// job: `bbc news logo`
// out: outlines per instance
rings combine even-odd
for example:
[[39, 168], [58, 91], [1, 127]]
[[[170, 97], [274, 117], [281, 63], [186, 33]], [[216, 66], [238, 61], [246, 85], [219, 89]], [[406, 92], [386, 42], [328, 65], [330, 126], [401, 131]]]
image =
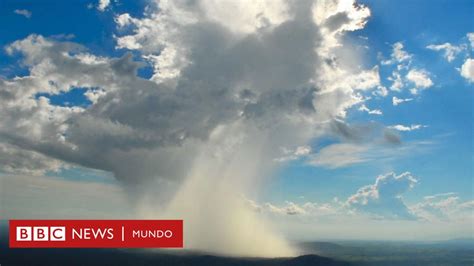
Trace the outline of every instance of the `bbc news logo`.
[[17, 226], [16, 229], [16, 241], [66, 241], [65, 231], [66, 231], [65, 227], [61, 227], [53, 226], [49, 227], [39, 226], [35, 227], [27, 226]]
[[183, 248], [183, 220], [9, 220], [9, 244], [10, 248]]

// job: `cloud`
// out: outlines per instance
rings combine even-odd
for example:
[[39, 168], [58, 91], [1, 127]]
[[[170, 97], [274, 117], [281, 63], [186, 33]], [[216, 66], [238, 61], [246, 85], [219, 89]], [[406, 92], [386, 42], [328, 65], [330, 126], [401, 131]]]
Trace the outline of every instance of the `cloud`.
[[432, 86], [434, 84], [433, 83], [429, 76], [430, 74], [426, 70], [422, 69], [411, 69], [407, 74], [406, 76], [407, 80], [413, 83], [415, 87], [409, 91], [413, 94], [417, 94], [420, 89], [426, 89]]
[[385, 144], [400, 144], [401, 142], [400, 137], [394, 132], [389, 132], [381, 125], [373, 122], [369, 123], [361, 124], [357, 124], [351, 125], [339, 120], [334, 120], [330, 125], [330, 134], [339, 138], [341, 142], [353, 143], [358, 144], [368, 144], [372, 143]]
[[465, 47], [461, 46], [456, 46], [449, 43], [445, 43], [443, 44], [435, 45], [433, 44], [426, 47], [428, 49], [436, 51], [444, 51], [443, 55], [446, 59], [449, 62], [453, 61], [459, 53], [465, 49]]
[[356, 88], [362, 90], [366, 90], [375, 88], [379, 88], [380, 90], [380, 81], [379, 70], [378, 66], [376, 66], [370, 70], [365, 71], [361, 71], [361, 72], [355, 75], [350, 75], [346, 76], [346, 80], [342, 82], [348, 84], [349, 89], [350, 88]]
[[387, 65], [399, 63], [403, 63], [410, 62], [413, 56], [407, 52], [403, 49], [404, 47], [403, 43], [399, 42], [397, 42], [392, 45], [392, 50], [391, 57], [389, 60], [385, 60], [381, 62], [383, 65]]
[[[408, 205], [403, 200], [402, 195], [418, 183], [417, 179], [407, 172], [400, 175], [389, 173], [378, 177], [374, 184], [363, 187], [345, 200], [334, 199], [326, 202], [295, 202], [288, 200], [282, 203], [260, 203], [247, 199], [247, 207], [272, 220], [283, 231], [301, 239], [312, 239], [308, 235], [317, 235], [321, 237], [331, 237], [342, 234], [346, 238], [352, 238], [359, 239], [369, 237], [382, 240], [391, 239], [405, 240], [410, 239], [416, 240], [420, 238], [438, 240], [446, 236], [456, 236], [462, 237], [471, 230], [474, 217], [474, 200], [462, 200], [457, 193], [451, 192], [432, 195], [423, 197], [415, 203]], [[299, 197], [297, 201], [301, 201], [304, 197]]]
[[376, 90], [371, 94], [379, 96], [384, 97], [388, 96], [388, 91], [386, 87], [381, 85], [377, 87], [377, 90]]
[[386, 218], [405, 219], [416, 219], [416, 217], [405, 204], [401, 195], [408, 191], [417, 184], [418, 180], [408, 172], [397, 175], [394, 172], [383, 175], [378, 175], [374, 184], [362, 187], [346, 201], [347, 206], [356, 210], [369, 213], [378, 216]]
[[406, 77], [409, 81], [413, 82], [417, 88], [427, 88], [433, 85], [433, 83], [429, 77], [429, 73], [425, 70], [421, 69], [422, 70], [415, 69], [411, 69], [408, 73]]
[[287, 201], [285, 206], [281, 206], [281, 207], [273, 205], [269, 203], [264, 203], [264, 208], [271, 213], [279, 214], [292, 215], [299, 215], [306, 214], [306, 210], [298, 205], [292, 202]]
[[307, 218], [316, 217], [334, 216], [341, 215], [347, 215], [342, 202], [340, 202], [336, 197], [333, 202], [321, 203], [315, 202], [311, 202], [297, 203], [290, 201], [286, 201], [282, 204], [276, 204], [267, 202], [260, 204], [252, 200], [244, 198], [244, 201], [246, 201], [248, 207], [255, 211], [264, 215], [269, 214], [273, 216], [284, 216], [291, 217], [289, 216], [309, 217]]
[[394, 96], [393, 98], [392, 96], [392, 102], [393, 106], [397, 106], [401, 104], [401, 103], [408, 102], [413, 100], [413, 98], [403, 98], [405, 99], [398, 98]]
[[[466, 36], [468, 42], [457, 46], [447, 43], [442, 44], [438, 45], [430, 45], [426, 47], [431, 50], [440, 51], [444, 51], [444, 56], [447, 60], [449, 62], [453, 61], [458, 54], [462, 52], [466, 54], [466, 58], [463, 64], [459, 70], [462, 77], [466, 79], [470, 83], [474, 81], [474, 66], [473, 59], [469, 58], [469, 53], [467, 48], [470, 46], [472, 51], [474, 48], [474, 33], [467, 33]], [[413, 93], [417, 91], [416, 89], [413, 89]], [[465, 39], [462, 40], [465, 42]], [[467, 50], [467, 53], [464, 52]]]
[[427, 126], [417, 124], [408, 126], [406, 126], [398, 124], [398, 125], [389, 126], [388, 128], [391, 128], [400, 131], [411, 131], [416, 130]]
[[423, 219], [430, 221], [449, 221], [453, 220], [459, 222], [464, 220], [471, 221], [474, 217], [473, 210], [474, 212], [474, 201], [462, 201], [457, 194], [453, 192], [443, 193], [430, 196], [425, 196], [422, 202], [414, 204], [411, 208], [417, 215]]
[[467, 33], [466, 35], [469, 41], [469, 43], [471, 47], [472, 50], [474, 50], [474, 33]]
[[294, 160], [296, 160], [304, 156], [305, 156], [309, 155], [312, 151], [311, 147], [307, 145], [303, 145], [305, 146], [299, 146], [292, 150], [282, 147], [282, 150], [283, 156], [276, 158], [275, 161], [280, 162], [284, 162]]
[[[415, 86], [409, 91], [414, 95], [419, 93], [420, 90], [429, 88], [433, 85], [433, 81], [431, 79], [430, 74], [427, 70], [419, 68], [414, 68], [411, 66], [412, 64], [413, 55], [408, 53], [409, 52], [404, 51], [404, 47], [401, 42], [397, 42], [392, 45], [393, 49], [390, 60], [381, 60], [381, 65], [390, 65], [397, 64], [391, 75], [387, 79], [393, 83], [389, 86], [392, 91], [401, 92], [406, 85], [410, 83]], [[434, 47], [430, 46], [431, 48], [435, 49]], [[380, 55], [379, 58], [383, 56]], [[404, 75], [402, 74], [407, 73]]]
[[[24, 165], [36, 165], [30, 160], [50, 160], [58, 164], [37, 163], [40, 174], [58, 167], [78, 166], [111, 172], [123, 184], [144, 217], [153, 217], [165, 213], [172, 217], [184, 217], [187, 226], [194, 229], [212, 226], [215, 230], [205, 239], [191, 233], [187, 235], [188, 247], [225, 253], [274, 256], [291, 255], [292, 251], [284, 240], [265, 227], [253, 214], [246, 211], [236, 199], [241, 193], [254, 190], [277, 167], [273, 160], [281, 154], [279, 147], [303, 147], [329, 128], [321, 126], [335, 119], [343, 119], [350, 108], [364, 101], [361, 92], [371, 93], [379, 84], [377, 67], [364, 70], [353, 68], [355, 55], [340, 52], [345, 46], [344, 33], [363, 28], [370, 14], [367, 8], [352, 1], [335, 1], [325, 4], [309, 1], [270, 1], [235, 2], [202, 0], [198, 1], [162, 1], [158, 7], [151, 5], [140, 19], [123, 14], [115, 18], [119, 27], [129, 27], [125, 34], [117, 37], [117, 48], [132, 50], [137, 58], [126, 52], [120, 57], [96, 56], [82, 45], [65, 40], [56, 40], [34, 34], [6, 46], [7, 55], [19, 55], [18, 63], [29, 73], [21, 77], [0, 80], [0, 143], [6, 146], [0, 158], [15, 154], [20, 161], [15, 163], [8, 161], [0, 166], [10, 171], [35, 171]], [[92, 101], [88, 106], [60, 106], [52, 104], [47, 96], [69, 93], [73, 88], [85, 88], [84, 96]], [[243, 218], [260, 233], [248, 235], [232, 227], [230, 222], [215, 217]], [[153, 77], [147, 80], [137, 75], [137, 70], [147, 63], [153, 68]], [[303, 148], [292, 151], [294, 156], [302, 156], [308, 150]], [[230, 252], [226, 243], [234, 247]]]
[[[442, 193], [423, 197], [421, 200], [411, 205], [406, 205], [403, 201], [402, 195], [419, 182], [407, 172], [398, 176], [393, 173], [377, 176], [375, 184], [362, 187], [354, 194], [350, 196], [343, 202], [336, 198], [329, 202], [305, 202], [297, 203], [288, 200], [281, 204], [277, 204], [268, 202], [260, 204], [252, 200], [244, 199], [249, 208], [263, 215], [271, 215], [273, 219], [282, 219], [286, 222], [295, 221], [306, 223], [310, 221], [318, 221], [321, 226], [321, 221], [332, 223], [340, 221], [347, 223], [347, 219], [353, 221], [367, 218], [366, 222], [394, 220], [400, 222], [406, 220], [426, 226], [433, 222], [456, 222], [460, 224], [470, 223], [474, 217], [474, 200], [462, 201], [456, 192]], [[299, 220], [291, 219], [291, 216], [300, 216]], [[302, 224], [297, 224], [293, 226], [298, 228]]]
[[2, 213], [2, 219], [50, 219], [53, 217], [56, 219], [121, 219], [134, 217], [134, 210], [122, 188], [116, 184], [112, 183], [96, 182], [80, 180], [68, 180], [56, 177], [23, 175], [6, 175], [2, 174], [0, 177], [0, 203], [0, 213]]
[[383, 114], [381, 110], [377, 109], [372, 109], [372, 110], [368, 108], [365, 104], [362, 104], [359, 108], [358, 110], [366, 112], [369, 114], [377, 115], [381, 115]]
[[462, 77], [464, 77], [467, 81], [471, 83], [474, 82], [474, 59], [468, 58], [467, 58], [461, 67], [461, 68], [460, 72]]
[[12, 173], [32, 175], [42, 175], [48, 172], [56, 172], [60, 170], [64, 165], [61, 161], [49, 158], [40, 153], [34, 151], [22, 149], [16, 146], [13, 146], [6, 143], [0, 143], [0, 163], [2, 166], [2, 171], [8, 173]]
[[110, 4], [112, 2], [109, 0], [99, 0], [97, 7], [98, 10], [102, 12], [105, 11]]
[[[5, 116], [2, 122], [4, 139], [16, 143], [21, 143], [22, 148], [70, 163], [114, 172], [118, 178], [131, 181], [137, 173], [132, 174], [119, 163], [110, 163], [118, 157], [125, 158], [129, 152], [142, 159], [159, 152], [150, 150], [161, 148], [183, 152], [196, 144], [191, 142], [205, 141], [214, 129], [223, 124], [229, 124], [242, 118], [259, 123], [286, 116], [289, 120], [310, 118], [319, 121], [339, 115], [354, 103], [353, 81], [349, 86], [336, 86], [330, 91], [320, 93], [305, 86], [316, 86], [313, 81], [321, 60], [314, 52], [312, 41], [307, 42], [305, 38], [292, 38], [293, 42], [273, 42], [288, 31], [306, 30], [303, 22], [290, 20], [284, 26], [277, 23], [275, 27], [261, 33], [251, 32], [249, 36], [245, 37], [217, 29], [214, 17], [208, 28], [213, 29], [216, 39], [201, 39], [223, 51], [221, 56], [210, 56], [210, 51], [201, 49], [208, 46], [195, 46], [200, 40], [180, 40], [177, 45], [188, 45], [193, 54], [186, 61], [192, 61], [194, 65], [183, 68], [180, 81], [174, 84], [157, 83], [139, 78], [135, 75], [140, 64], [133, 61], [130, 55], [119, 58], [98, 57], [87, 52], [86, 48], [71, 42], [59, 42], [37, 35], [31, 35], [25, 39], [10, 44], [6, 49], [9, 54], [18, 53], [23, 55], [23, 64], [29, 68], [31, 75], [15, 80], [2, 80], [2, 94], [14, 104], [4, 105], [4, 113], [20, 115], [29, 122], [21, 124], [16, 123], [22, 119]], [[75, 87], [91, 88], [84, 93], [93, 103], [91, 108], [51, 106], [46, 98], [33, 98], [38, 93], [58, 94]], [[260, 65], [250, 65], [240, 58], [253, 58], [264, 55], [254, 62], [266, 65], [288, 65], [279, 76], [275, 72]], [[191, 27], [202, 32], [195, 37], [205, 36], [208, 29], [200, 29], [202, 22], [176, 29], [186, 31]], [[242, 87], [250, 87], [250, 97], [240, 94]], [[155, 166], [142, 166], [136, 167], [152, 173]], [[378, 78], [378, 72], [373, 68], [368, 76]], [[99, 154], [100, 149], [102, 156], [93, 160], [89, 158], [90, 154]], [[216, 80], [214, 75], [222, 70], [222, 81]], [[272, 42], [273, 50], [259, 42]], [[184, 7], [170, 6], [172, 12]], [[361, 88], [366, 89], [374, 82], [369, 82]], [[219, 67], [207, 69], [207, 65], [218, 65]], [[160, 16], [173, 16], [163, 11]], [[292, 67], [288, 63], [288, 58], [293, 58]], [[205, 102], [192, 102], [198, 97]], [[333, 86], [336, 82], [327, 81], [327, 85]], [[256, 69], [264, 70], [256, 76]], [[307, 50], [292, 49], [299, 46]], [[222, 87], [228, 87], [229, 91], [222, 91]], [[158, 22], [151, 27], [161, 27]], [[279, 112], [288, 114], [280, 117]], [[291, 78], [282, 78], [287, 74]], [[286, 53], [293, 50], [293, 55]], [[190, 142], [182, 147], [183, 142]], [[18, 130], [25, 133], [16, 134]], [[234, 43], [230, 47], [227, 42]]]
[[395, 71], [394, 71], [391, 76], [392, 77], [388, 77], [388, 80], [392, 81], [392, 86], [391, 84], [390, 89], [394, 91], [398, 91], [399, 92], [404, 87], [404, 83], [401, 76], [399, 72]]
[[326, 167], [331, 169], [343, 167], [367, 161], [368, 159], [364, 157], [364, 153], [368, 151], [368, 147], [362, 145], [354, 144], [342, 143], [338, 143], [327, 146], [323, 148], [316, 154], [309, 159], [308, 163], [315, 166], [319, 166]]
[[29, 19], [30, 17], [31, 19], [32, 13], [32, 12], [28, 10], [24, 9], [15, 9], [14, 12], [16, 14], [21, 15]]

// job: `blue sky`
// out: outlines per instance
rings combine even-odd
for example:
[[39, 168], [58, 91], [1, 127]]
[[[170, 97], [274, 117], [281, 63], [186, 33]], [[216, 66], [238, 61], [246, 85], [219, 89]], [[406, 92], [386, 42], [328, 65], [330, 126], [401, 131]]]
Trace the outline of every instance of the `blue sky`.
[[[468, 35], [474, 31], [474, 3], [468, 0], [409, 1], [367, 0], [357, 2], [367, 6], [372, 11], [366, 25], [355, 30], [341, 30], [340, 42], [343, 48], [332, 48], [354, 75], [375, 68], [380, 80], [369, 90], [353, 92], [364, 97], [363, 102], [350, 105], [343, 120], [345, 124], [353, 128], [366, 127], [377, 136], [358, 141], [345, 140], [340, 136], [325, 131], [322, 138], [317, 134], [296, 146], [306, 147], [310, 150], [297, 155], [295, 146], [293, 140], [283, 141], [282, 148], [295, 151], [295, 156], [271, 170], [255, 201], [259, 208], [272, 205], [276, 213], [295, 211], [307, 216], [310, 211], [305, 203], [332, 204], [334, 209], [359, 208], [350, 198], [369, 197], [357, 194], [359, 190], [370, 185], [383, 197], [383, 188], [375, 186], [377, 180], [397, 183], [403, 181], [404, 187], [384, 204], [371, 197], [360, 212], [370, 211], [371, 200], [375, 200], [374, 209], [394, 207], [393, 213], [387, 216], [374, 212], [368, 216], [404, 218], [395, 209], [403, 197], [402, 205], [415, 215], [430, 208], [456, 208], [455, 215], [460, 215], [458, 208], [471, 204], [474, 199], [473, 168], [473, 93], [472, 65], [469, 77], [461, 75], [461, 69], [474, 54]], [[6, 47], [33, 34], [44, 36], [50, 43], [73, 43], [82, 45], [99, 65], [101, 58], [113, 66], [113, 60], [130, 52], [133, 61], [140, 62], [138, 77], [161, 84], [162, 78], [157, 75], [161, 63], [146, 59], [148, 55], [160, 56], [165, 53], [161, 49], [173, 41], [155, 44], [154, 39], [165, 38], [146, 19], [161, 12], [148, 1], [112, 1], [105, 10], [98, 10], [98, 3], [93, 1], [19, 1], [8, 0], [0, 2], [0, 24], [9, 26], [0, 28], [0, 46], [5, 48], [0, 53], [0, 79], [13, 81], [15, 76], [25, 77], [41, 67], [21, 60], [28, 55], [27, 48], [20, 47], [18, 53], [8, 53]], [[127, 120], [130, 116], [137, 121], [148, 118], [145, 104], [127, 107], [108, 117], [109, 107], [96, 107], [96, 101], [86, 93], [104, 90], [104, 95], [110, 92], [100, 82], [93, 83], [93, 78], [86, 81], [72, 81], [65, 91], [39, 91], [32, 97], [35, 102], [46, 98], [49, 105], [66, 108], [55, 112], [71, 112], [76, 107], [110, 120], [98, 122], [94, 128], [106, 127], [113, 124], [118, 127], [91, 134], [97, 146], [109, 142], [118, 145], [127, 141], [124, 151], [141, 150], [155, 142], [145, 125], [145, 144], [137, 145], [142, 140], [116, 139], [112, 131], [122, 132], [118, 125], [130, 123], [131, 128], [143, 126]], [[83, 155], [62, 153], [60, 148], [43, 151], [42, 146], [32, 145], [31, 150], [42, 154], [59, 165], [37, 172], [29, 168], [23, 172], [57, 177], [76, 182], [120, 184], [112, 176], [128, 172], [113, 164], [116, 154], [96, 162], [84, 159]], [[321, 156], [339, 144], [361, 151], [348, 154], [336, 154], [355, 161], [336, 166]], [[426, 46], [448, 43], [458, 50], [452, 60], [447, 60], [442, 49], [437, 51]], [[212, 17], [210, 21], [219, 23], [230, 29], [228, 34], [247, 34], [247, 29]], [[67, 141], [69, 137], [82, 141], [81, 132], [58, 131]], [[116, 19], [125, 13], [136, 20], [120, 27]], [[408, 58], [397, 60], [391, 57], [397, 44], [401, 45], [401, 50]], [[400, 74], [404, 84], [400, 89], [392, 89], [394, 73]], [[88, 146], [83, 147], [75, 140], [70, 144], [100, 157], [100, 152]], [[400, 144], [386, 144], [383, 139], [388, 133], [400, 138]], [[137, 163], [141, 155], [134, 154], [130, 164], [136, 163], [146, 171], [154, 167]], [[129, 35], [140, 48], [133, 48], [133, 44], [128, 43], [119, 48], [120, 41], [125, 41]], [[428, 198], [445, 193], [451, 193], [438, 202], [430, 202]], [[209, 119], [195, 125], [196, 131], [213, 119], [220, 121], [214, 114]], [[207, 142], [211, 137], [199, 132], [196, 138]], [[195, 64], [202, 69], [212, 69], [212, 63]], [[162, 124], [157, 125], [154, 132], [161, 137]], [[449, 201], [455, 201], [456, 206], [438, 207]], [[135, 109], [146, 113], [142, 116], [132, 117]], [[191, 78], [203, 73], [190, 68]], [[164, 141], [174, 141], [179, 131], [171, 131], [174, 135]], [[193, 134], [194, 128], [184, 133], [181, 139]], [[395, 105], [394, 98], [410, 100]], [[449, 236], [458, 236], [458, 231], [445, 233]], [[227, 75], [216, 73], [216, 80]], [[138, 29], [143, 29], [146, 35], [141, 37]], [[418, 77], [410, 81], [409, 72]], [[415, 84], [421, 82], [432, 83], [426, 86]], [[385, 87], [385, 95], [376, 94]], [[220, 122], [231, 120], [230, 114]], [[198, 46], [193, 45], [185, 46], [191, 50]], [[255, 84], [268, 84], [256, 79]], [[120, 86], [109, 80], [111, 87]], [[378, 109], [381, 114], [368, 113]], [[396, 124], [407, 129], [395, 129]], [[100, 138], [110, 133], [110, 139]], [[11, 167], [2, 170], [10, 174]], [[467, 220], [472, 222], [472, 210]], [[216, 37], [206, 31], [210, 39]], [[226, 37], [216, 40], [217, 45]], [[67, 126], [80, 125], [80, 121]], [[185, 157], [193, 153], [190, 148]], [[346, 12], [363, 12], [359, 9]], [[446, 211], [446, 217], [453, 212]], [[205, 96], [198, 94], [195, 99]], [[227, 60], [237, 60], [231, 56]], [[91, 75], [86, 71], [83, 76]]]

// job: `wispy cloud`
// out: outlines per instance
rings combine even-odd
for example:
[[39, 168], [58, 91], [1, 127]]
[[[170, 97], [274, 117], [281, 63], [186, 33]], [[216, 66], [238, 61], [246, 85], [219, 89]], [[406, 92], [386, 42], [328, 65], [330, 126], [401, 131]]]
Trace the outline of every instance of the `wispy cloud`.
[[435, 45], [433, 44], [426, 47], [428, 49], [436, 51], [443, 51], [443, 55], [446, 59], [448, 62], [452, 62], [460, 52], [467, 48], [466, 47], [461, 45], [461, 46], [452, 45], [451, 43], [443, 43], [445, 44], [441, 44]]
[[21, 15], [29, 19], [30, 17], [31, 19], [32, 13], [32, 12], [28, 10], [24, 9], [15, 9], [14, 12], [16, 14]]
[[404, 50], [404, 46], [402, 42], [397, 42], [392, 45], [392, 49], [391, 58], [387, 60], [383, 60], [381, 63], [384, 65], [387, 65], [399, 63], [410, 62], [413, 56], [414, 55], [410, 54]]
[[388, 128], [394, 129], [400, 131], [411, 131], [420, 129], [428, 126], [417, 124], [415, 124], [407, 126], [398, 124], [396, 125], [388, 126]]
[[393, 97], [392, 98], [392, 102], [393, 106], [397, 106], [401, 104], [401, 103], [408, 102], [413, 100], [413, 98], [399, 98], [395, 96]]
[[365, 154], [369, 149], [369, 147], [365, 145], [345, 143], [339, 143], [337, 144], [333, 144], [323, 148], [317, 153], [309, 158], [308, 163], [315, 166], [320, 166], [330, 168], [338, 168], [347, 166], [367, 161], [368, 159]]
[[364, 104], [362, 104], [359, 108], [358, 110], [361, 111], [369, 113], [367, 114], [377, 115], [381, 115], [383, 114], [381, 110], [379, 109], [370, 109]]

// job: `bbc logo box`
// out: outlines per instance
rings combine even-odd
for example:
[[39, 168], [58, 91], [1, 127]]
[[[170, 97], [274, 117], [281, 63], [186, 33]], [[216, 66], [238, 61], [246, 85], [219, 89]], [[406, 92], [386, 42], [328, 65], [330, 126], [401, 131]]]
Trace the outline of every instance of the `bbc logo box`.
[[9, 247], [12, 248], [183, 248], [183, 220], [9, 220]]
[[62, 226], [17, 226], [16, 229], [16, 241], [66, 241], [66, 228]]

